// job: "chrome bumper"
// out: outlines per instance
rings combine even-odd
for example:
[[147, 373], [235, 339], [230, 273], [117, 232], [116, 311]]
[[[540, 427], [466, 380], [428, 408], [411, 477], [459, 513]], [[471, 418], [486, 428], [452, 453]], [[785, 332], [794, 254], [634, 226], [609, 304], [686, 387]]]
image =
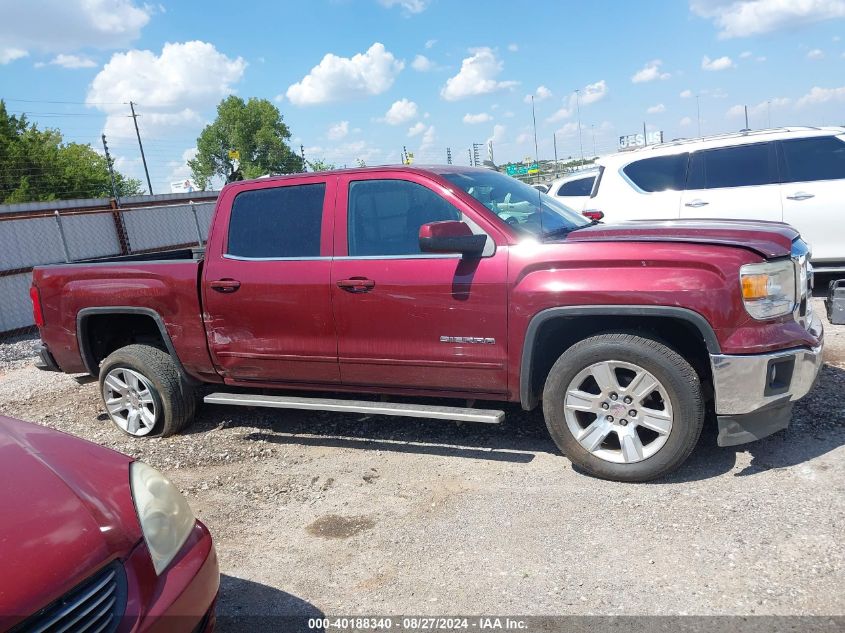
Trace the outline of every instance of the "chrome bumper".
[[819, 341], [819, 346], [809, 349], [793, 349], [763, 354], [745, 355], [710, 355], [714, 386], [716, 415], [721, 416], [737, 416], [756, 412], [762, 409], [773, 408], [793, 402], [805, 396], [815, 384], [823, 362], [823, 328], [821, 320], [814, 314], [808, 331]]

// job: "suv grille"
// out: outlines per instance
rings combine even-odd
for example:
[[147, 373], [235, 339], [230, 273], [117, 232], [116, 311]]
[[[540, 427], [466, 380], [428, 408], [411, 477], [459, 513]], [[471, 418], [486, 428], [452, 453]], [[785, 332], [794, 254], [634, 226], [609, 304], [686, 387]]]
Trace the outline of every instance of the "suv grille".
[[37, 633], [58, 631], [96, 633], [111, 633], [116, 629], [125, 608], [126, 600], [126, 588], [125, 573], [121, 564], [112, 563], [75, 588], [13, 629], [13, 633]]
[[810, 261], [810, 253], [808, 245], [800, 239], [796, 239], [793, 243], [792, 250], [792, 259], [796, 268], [797, 299], [794, 317], [805, 329], [809, 329], [812, 321], [812, 305], [813, 271]]

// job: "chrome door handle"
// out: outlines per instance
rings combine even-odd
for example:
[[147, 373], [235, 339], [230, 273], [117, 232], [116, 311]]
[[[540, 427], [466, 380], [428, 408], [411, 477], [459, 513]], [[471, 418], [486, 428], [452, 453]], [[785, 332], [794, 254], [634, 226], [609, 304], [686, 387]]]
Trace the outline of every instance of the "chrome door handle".
[[685, 202], [685, 206], [688, 207], [696, 208], [705, 206], [709, 204], [708, 202], [700, 199], [696, 199], [686, 203]]
[[210, 288], [218, 292], [226, 294], [233, 293], [239, 289], [240, 285], [239, 281], [227, 278], [213, 281], [209, 283]]
[[809, 193], [800, 191], [793, 194], [794, 195], [787, 196], [787, 199], [792, 200], [799, 201], [809, 199], [814, 197], [814, 194]]
[[355, 277], [348, 279], [337, 280], [337, 286], [345, 291], [353, 293], [359, 293], [368, 292], [375, 287], [375, 281], [361, 277]]

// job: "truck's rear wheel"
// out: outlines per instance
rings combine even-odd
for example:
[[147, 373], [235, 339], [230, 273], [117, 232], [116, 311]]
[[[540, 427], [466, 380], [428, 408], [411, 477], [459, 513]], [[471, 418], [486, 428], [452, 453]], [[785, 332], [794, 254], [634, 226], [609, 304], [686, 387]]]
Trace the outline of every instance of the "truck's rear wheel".
[[676, 352], [660, 342], [632, 334], [613, 333], [594, 336], [579, 342], [564, 352], [551, 369], [544, 389], [543, 402], [544, 417], [552, 438], [571, 461], [595, 476], [619, 481], [634, 482], [647, 481], [669, 473], [686, 460], [698, 441], [704, 421], [704, 407], [700, 378], [690, 364]]
[[135, 437], [156, 436], [168, 436], [178, 432], [191, 421], [195, 413], [196, 401], [193, 391], [183, 378], [175, 361], [168, 353], [150, 345], [133, 344], [119, 349], [109, 355], [101, 365], [99, 381], [101, 393], [108, 415], [114, 424], [124, 432]]

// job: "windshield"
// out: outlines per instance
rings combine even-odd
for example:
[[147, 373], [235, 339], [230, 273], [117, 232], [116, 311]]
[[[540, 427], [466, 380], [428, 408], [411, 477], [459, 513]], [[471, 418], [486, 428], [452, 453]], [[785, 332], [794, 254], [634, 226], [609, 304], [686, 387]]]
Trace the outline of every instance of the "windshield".
[[561, 235], [590, 224], [589, 220], [553, 198], [514, 178], [491, 170], [492, 171], [443, 172], [442, 176], [481, 202], [484, 206], [519, 232], [539, 238]]

